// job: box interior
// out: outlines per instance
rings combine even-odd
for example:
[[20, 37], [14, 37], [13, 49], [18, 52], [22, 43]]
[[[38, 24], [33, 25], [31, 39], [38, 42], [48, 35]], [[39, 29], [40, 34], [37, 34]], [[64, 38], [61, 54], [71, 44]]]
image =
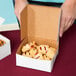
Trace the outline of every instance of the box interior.
[[21, 16], [21, 40], [23, 40], [18, 49], [17, 54], [21, 54], [20, 48], [21, 50], [22, 46], [28, 42], [35, 41], [39, 44], [47, 44], [55, 48], [58, 48], [58, 42], [59, 44], [58, 38], [59, 28], [60, 14], [61, 11], [60, 8], [54, 7], [42, 6], [38, 5], [34, 5], [28, 4], [24, 9], [22, 12], [20, 18]]

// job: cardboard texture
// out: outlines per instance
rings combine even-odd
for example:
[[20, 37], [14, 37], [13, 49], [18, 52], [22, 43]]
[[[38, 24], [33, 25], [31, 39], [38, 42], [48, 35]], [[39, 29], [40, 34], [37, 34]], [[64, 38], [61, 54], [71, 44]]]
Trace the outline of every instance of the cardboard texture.
[[0, 60], [1, 60], [11, 54], [11, 49], [10, 44], [10, 40], [5, 37], [1, 35], [0, 34], [0, 39], [4, 40], [5, 42], [5, 44], [4, 45], [0, 47]]
[[[21, 14], [21, 40], [23, 40], [18, 49], [16, 55], [16, 65], [19, 66], [26, 67], [30, 68], [44, 71], [49, 72], [53, 71], [52, 70], [53, 64], [55, 60], [58, 53], [58, 43], [59, 45], [58, 37], [59, 29], [60, 13], [61, 12], [60, 8], [54, 7], [42, 6], [36, 5], [32, 5], [28, 4], [27, 7], [25, 7]], [[46, 44], [53, 47], [57, 49], [55, 57], [51, 60], [47, 61], [49, 60], [39, 60], [31, 58], [21, 56], [20, 53], [21, 55], [21, 49], [23, 45], [29, 42], [31, 42], [32, 41], [36, 41], [39, 45], [42, 44]]]

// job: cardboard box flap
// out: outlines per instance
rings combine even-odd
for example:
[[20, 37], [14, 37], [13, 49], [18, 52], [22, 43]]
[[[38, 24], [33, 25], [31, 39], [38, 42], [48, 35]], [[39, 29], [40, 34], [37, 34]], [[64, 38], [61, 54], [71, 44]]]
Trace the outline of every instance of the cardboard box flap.
[[21, 21], [21, 27], [20, 25], [21, 33], [21, 40], [25, 39], [26, 37], [27, 39], [27, 7], [25, 7], [21, 13], [20, 17]]
[[44, 38], [49, 40], [49, 39], [58, 41], [57, 40], [58, 38], [59, 28], [60, 13], [61, 12], [60, 8], [54, 7], [43, 6], [35, 5], [30, 5], [30, 4], [26, 7], [25, 8], [22, 12], [21, 15], [21, 39], [25, 39], [24, 38], [28, 39], [28, 37], [34, 37], [43, 38], [44, 40]]

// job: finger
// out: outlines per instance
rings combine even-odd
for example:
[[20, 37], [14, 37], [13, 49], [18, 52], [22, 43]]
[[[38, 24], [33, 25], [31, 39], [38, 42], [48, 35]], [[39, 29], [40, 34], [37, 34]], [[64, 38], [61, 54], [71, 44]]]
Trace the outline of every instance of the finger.
[[71, 17], [67, 16], [69, 17], [66, 17], [66, 20], [64, 28], [65, 30], [65, 28], [71, 20]]
[[74, 19], [71, 24], [71, 26], [72, 26], [75, 20], [76, 19]]
[[66, 18], [62, 15], [61, 19], [60, 28], [60, 37], [62, 37], [64, 29], [64, 25], [65, 25]]
[[71, 23], [71, 27], [72, 26], [75, 20], [75, 18], [73, 18]]
[[64, 29], [64, 32], [68, 30], [72, 25], [74, 21], [74, 19], [70, 19], [69, 23], [68, 23]]
[[70, 24], [72, 20], [71, 17], [66, 17], [66, 22], [64, 28], [64, 33], [66, 31], [69, 25], [69, 22]]
[[65, 30], [66, 31], [71, 27], [74, 22], [74, 20], [71, 20], [68, 24]]

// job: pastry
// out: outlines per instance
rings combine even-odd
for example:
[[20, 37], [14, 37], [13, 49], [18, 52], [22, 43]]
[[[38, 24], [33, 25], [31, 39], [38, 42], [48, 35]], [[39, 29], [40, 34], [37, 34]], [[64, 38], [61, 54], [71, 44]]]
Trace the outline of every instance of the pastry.
[[49, 46], [47, 45], [42, 45], [38, 46], [38, 49], [40, 53], [45, 54], [47, 53]]
[[43, 57], [41, 53], [37, 53], [34, 58], [36, 59], [40, 59], [43, 60]]
[[51, 47], [47, 45], [37, 45], [35, 41], [31, 42], [27, 44], [22, 47], [22, 55], [25, 56], [30, 57], [36, 59], [46, 60], [50, 60], [53, 59], [54, 56], [56, 52], [56, 49]]
[[54, 57], [55, 53], [56, 50], [53, 48], [51, 46], [46, 54], [46, 56], [52, 59]]
[[22, 52], [28, 52], [26, 51], [30, 50], [30, 46], [31, 45], [27, 44], [26, 45], [22, 47]]
[[22, 53], [22, 56], [26, 56], [25, 53]]
[[27, 51], [25, 55], [28, 57], [31, 57], [32, 59], [32, 55], [28, 52]]
[[45, 55], [43, 55], [44, 60], [50, 60], [50, 58]]
[[32, 57], [36, 56], [34, 55], [39, 51], [37, 49], [33, 48], [31, 48], [29, 52]]
[[0, 39], [0, 47], [4, 45], [5, 43], [6, 42]]

